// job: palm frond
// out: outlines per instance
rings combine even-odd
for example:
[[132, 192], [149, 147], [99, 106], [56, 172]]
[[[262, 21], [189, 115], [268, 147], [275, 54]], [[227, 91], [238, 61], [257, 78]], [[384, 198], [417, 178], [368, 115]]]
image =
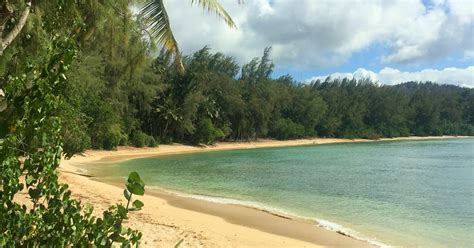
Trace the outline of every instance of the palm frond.
[[[141, 10], [139, 15], [152, 39], [158, 44], [162, 45], [167, 50], [173, 52], [177, 66], [180, 71], [184, 71], [184, 68], [177, 42], [172, 32], [168, 15], [162, 0], [147, 0]], [[191, 0], [191, 5], [199, 5], [204, 9], [210, 12], [214, 12], [224, 20], [229, 27], [236, 28], [236, 25], [230, 16], [220, 4], [218, 0]]]
[[[191, 4], [194, 5], [199, 5], [205, 10], [209, 12], [213, 12], [215, 13], [223, 19], [230, 28], [237, 28], [237, 27], [230, 15], [227, 12], [222, 6], [219, 2], [219, 0], [191, 0]], [[241, 0], [237, 1], [241, 4]]]
[[178, 69], [182, 70], [183, 66], [181, 61], [181, 57], [178, 46], [177, 42], [172, 32], [170, 24], [169, 18], [162, 0], [151, 0], [146, 2], [146, 3], [140, 11], [140, 16], [145, 25], [145, 27], [148, 31], [155, 42], [162, 45], [165, 49], [174, 53], [177, 64], [180, 68]]

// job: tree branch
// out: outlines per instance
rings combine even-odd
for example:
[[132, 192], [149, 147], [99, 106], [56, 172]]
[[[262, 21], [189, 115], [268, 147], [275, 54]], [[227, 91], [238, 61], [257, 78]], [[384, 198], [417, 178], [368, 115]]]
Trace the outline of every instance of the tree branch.
[[[0, 37], [0, 56], [2, 55], [4, 51], [13, 41], [19, 34], [26, 23], [28, 17], [30, 12], [31, 6], [31, 1], [30, 1], [26, 3], [26, 7], [22, 13], [19, 20], [18, 21], [15, 26], [3, 40], [3, 31], [2, 33]], [[2, 32], [4, 28], [3, 22], [2, 24], [1, 30]], [[5, 2], [7, 7], [9, 2]]]
[[3, 32], [7, 22], [12, 14], [13, 10], [8, 0], [5, 0], [0, 7], [0, 41], [2, 41], [3, 37]]

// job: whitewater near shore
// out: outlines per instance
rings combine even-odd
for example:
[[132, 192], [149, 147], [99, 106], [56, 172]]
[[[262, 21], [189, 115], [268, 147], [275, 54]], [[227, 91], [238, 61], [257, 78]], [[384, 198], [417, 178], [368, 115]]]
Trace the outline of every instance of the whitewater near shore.
[[[142, 247], [172, 247], [182, 240], [180, 247], [369, 247], [373, 245], [318, 226], [314, 223], [239, 205], [218, 203], [183, 196], [158, 190], [148, 190], [144, 196], [138, 198], [146, 204], [143, 210], [131, 213], [125, 224], [143, 232]], [[285, 141], [265, 140], [238, 143], [226, 142], [207, 147], [199, 147], [177, 144], [165, 145], [155, 148], [143, 148], [121, 147], [116, 151], [88, 151], [69, 160], [63, 160], [59, 169], [61, 181], [68, 184], [74, 196], [84, 203], [93, 205], [98, 216], [103, 210], [116, 203], [123, 203], [123, 183], [108, 183], [95, 180], [88, 173], [87, 168], [99, 166], [102, 164], [144, 157], [213, 151], [306, 145], [351, 142], [372, 142], [368, 140], [330, 139], [315, 138]], [[452, 138], [454, 136], [442, 136], [438, 137], [406, 137], [382, 140], [396, 140]]]

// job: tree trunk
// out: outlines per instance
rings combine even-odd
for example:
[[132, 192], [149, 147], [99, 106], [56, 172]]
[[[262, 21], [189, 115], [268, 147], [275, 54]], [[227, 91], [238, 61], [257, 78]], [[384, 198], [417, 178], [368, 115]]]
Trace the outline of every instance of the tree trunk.
[[8, 47], [19, 34], [25, 25], [30, 12], [31, 6], [31, 1], [27, 2], [26, 7], [23, 11], [20, 17], [20, 18], [13, 29], [7, 34], [5, 38], [4, 39], [3, 31], [11, 13], [7, 12], [11, 10], [11, 9], [7, 0], [6, 2], [5, 0], [3, 8], [6, 13], [6, 18], [4, 23], [2, 19], [2, 22], [0, 28], [0, 56], [3, 55], [4, 50]]
[[165, 139], [167, 134], [167, 130], [169, 125], [169, 121], [167, 119], [166, 122], [162, 135], [162, 143]]

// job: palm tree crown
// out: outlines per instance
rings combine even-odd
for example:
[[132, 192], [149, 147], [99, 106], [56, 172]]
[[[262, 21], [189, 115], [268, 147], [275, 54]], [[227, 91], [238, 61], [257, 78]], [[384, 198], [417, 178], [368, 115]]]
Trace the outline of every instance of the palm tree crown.
[[[167, 50], [174, 54], [176, 63], [180, 71], [184, 71], [184, 67], [182, 62], [178, 44], [171, 29], [170, 22], [163, 0], [147, 0], [140, 11], [140, 17], [144, 23], [154, 41], [161, 45]], [[205, 11], [214, 12], [223, 19], [230, 28], [236, 28], [236, 25], [229, 14], [226, 11], [219, 2], [219, 0], [190, 0], [192, 5], [200, 5]]]

